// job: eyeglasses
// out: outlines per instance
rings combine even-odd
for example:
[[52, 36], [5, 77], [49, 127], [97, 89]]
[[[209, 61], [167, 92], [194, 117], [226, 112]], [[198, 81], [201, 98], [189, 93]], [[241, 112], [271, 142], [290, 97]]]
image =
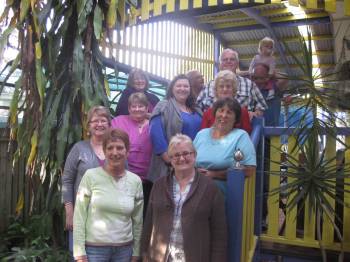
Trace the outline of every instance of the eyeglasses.
[[181, 157], [184, 157], [185, 159], [191, 155], [195, 153], [192, 151], [185, 151], [181, 153], [177, 153], [172, 156], [170, 156], [170, 158], [176, 160], [176, 161], [181, 159]]
[[105, 119], [96, 119], [91, 121], [88, 123], [93, 124], [98, 124], [98, 123], [102, 124], [106, 124], [109, 122]]
[[223, 62], [232, 62], [236, 61], [236, 58], [224, 58], [220, 60]]

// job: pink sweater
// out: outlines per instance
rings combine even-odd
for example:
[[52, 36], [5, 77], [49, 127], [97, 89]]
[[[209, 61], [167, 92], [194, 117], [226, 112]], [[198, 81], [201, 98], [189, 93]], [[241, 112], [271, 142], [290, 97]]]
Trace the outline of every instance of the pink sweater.
[[152, 152], [152, 146], [151, 141], [149, 135], [149, 123], [145, 124], [140, 134], [137, 122], [131, 119], [130, 115], [120, 115], [112, 120], [111, 124], [112, 128], [118, 128], [124, 130], [129, 135], [130, 145], [130, 149], [128, 159], [128, 170], [140, 176], [143, 181], [147, 176], [148, 171], [150, 163]]

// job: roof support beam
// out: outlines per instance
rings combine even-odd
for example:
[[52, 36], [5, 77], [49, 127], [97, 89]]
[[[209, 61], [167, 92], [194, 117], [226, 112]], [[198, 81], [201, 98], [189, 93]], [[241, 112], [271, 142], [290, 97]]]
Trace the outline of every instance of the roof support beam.
[[[236, 43], [234, 42], [228, 42], [227, 45], [229, 47], [235, 47], [233, 48], [242, 47], [246, 47], [247, 45], [251, 45], [255, 46], [258, 45], [259, 41], [260, 40], [250, 40], [248, 41], [240, 41]], [[315, 41], [322, 40], [333, 40], [333, 36], [330, 34], [325, 34], [323, 35], [313, 35], [311, 36], [311, 40]], [[298, 42], [300, 39], [300, 37], [290, 37], [286, 38], [283, 38], [283, 42], [287, 43], [292, 42]], [[306, 40], [310, 39], [308, 37], [308, 36], [301, 36]]]
[[[321, 17], [323, 18], [304, 19], [293, 21], [273, 22], [269, 24], [273, 27], [292, 27], [304, 25], [323, 24], [330, 23], [330, 18], [328, 17]], [[255, 24], [240, 26], [234, 26], [238, 24], [232, 23], [231, 26], [227, 25], [227, 27], [218, 29], [218, 28], [214, 29], [215, 32], [223, 33], [226, 32], [232, 32], [245, 31], [254, 30], [265, 29], [264, 25], [259, 24]]]
[[[259, 15], [262, 17], [267, 20], [269, 24], [281, 22], [291, 22], [303, 20], [314, 19], [325, 18], [329, 17], [327, 13], [323, 12], [319, 13], [315, 13], [307, 15], [292, 15], [281, 17], [274, 17], [270, 18]], [[245, 21], [233, 20], [229, 20], [225, 22], [218, 23], [214, 23], [213, 27], [215, 28], [213, 29], [219, 29], [229, 27], [238, 27], [243, 26], [258, 25], [257, 20], [253, 19], [245, 19]], [[255, 13], [256, 12], [260, 12], [255, 9], [253, 9]], [[241, 11], [243, 12], [243, 8]]]
[[[321, 56], [334, 55], [333, 50], [317, 50], [319, 51], [314, 51], [313, 50], [312, 55], [318, 56]], [[249, 61], [253, 58], [252, 55], [240, 55], [240, 60], [249, 60]], [[298, 57], [298, 56], [302, 56], [304, 54], [301, 52], [294, 52], [293, 54]], [[275, 58], [278, 59], [281, 57], [279, 55], [275, 55]], [[293, 56], [289, 54], [285, 55], [288, 57], [292, 57]], [[234, 45], [229, 45], [229, 47], [237, 47]], [[258, 44], [257, 42], [256, 45]]]
[[280, 55], [280, 57], [282, 61], [286, 66], [286, 70], [288, 75], [290, 75], [291, 71], [288, 65], [288, 62], [286, 57], [283, 51], [283, 48], [276, 34], [269, 21], [266, 17], [264, 17], [259, 14], [260, 12], [253, 8], [242, 8], [241, 11], [250, 17], [256, 20], [256, 21], [264, 26], [270, 32], [271, 36], [275, 43], [275, 47], [278, 51]]

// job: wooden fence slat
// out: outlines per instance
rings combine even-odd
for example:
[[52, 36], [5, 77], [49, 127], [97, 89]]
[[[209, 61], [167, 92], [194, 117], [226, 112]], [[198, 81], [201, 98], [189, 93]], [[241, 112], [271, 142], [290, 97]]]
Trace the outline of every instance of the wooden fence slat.
[[[278, 235], [279, 215], [279, 194], [268, 195], [268, 235], [275, 237], [279, 236]], [[280, 148], [280, 137], [278, 136], [271, 137], [270, 155], [270, 159], [277, 160], [275, 159], [280, 159], [280, 153], [278, 149]], [[269, 192], [274, 189], [280, 187], [280, 180], [279, 176], [269, 175]], [[280, 170], [279, 164], [271, 162], [270, 167], [271, 172], [279, 172]]]
[[[296, 237], [296, 224], [297, 210], [297, 206], [293, 207], [295, 208], [291, 208], [287, 207], [286, 210], [286, 234], [285, 234], [287, 239], [294, 240]], [[295, 150], [292, 152], [293, 148], [295, 148], [296, 142], [296, 141], [295, 137], [291, 136], [288, 139], [288, 154], [295, 158], [296, 159], [298, 159], [298, 156], [299, 152]], [[292, 193], [287, 200], [287, 206], [295, 196], [296, 192]], [[292, 178], [288, 178], [288, 183], [291, 183], [296, 180]]]
[[182, 10], [188, 10], [189, 5], [188, 0], [180, 0], [180, 4], [179, 9]]
[[[347, 207], [347, 204], [350, 205], [350, 193], [348, 192], [344, 192], [344, 200], [345, 206], [344, 204], [343, 222], [344, 220], [343, 233], [344, 243], [350, 245], [350, 207]], [[345, 164], [350, 164], [350, 150], [345, 151]], [[349, 147], [350, 145], [350, 137], [346, 137], [346, 146]], [[349, 177], [345, 178], [344, 177], [344, 182], [350, 184], [350, 178]], [[345, 185], [345, 189], [349, 191], [350, 191], [350, 185]]]
[[148, 19], [149, 19], [149, 17], [150, 5], [149, 0], [142, 0], [141, 7], [141, 20], [144, 21]]
[[350, 0], [344, 0], [344, 13], [346, 16], [350, 16]]
[[312, 209], [311, 211], [311, 206], [309, 202], [309, 196], [306, 201], [305, 207], [304, 222], [304, 237], [305, 241], [314, 241], [315, 239], [315, 227], [316, 215], [314, 211]]
[[317, 5], [318, 1], [316, 0], [306, 0], [306, 7], [312, 9], [317, 9]]
[[201, 8], [202, 6], [202, 0], [193, 0], [193, 8]]
[[325, 10], [328, 12], [334, 12], [332, 13], [336, 12], [336, 0], [327, 0], [323, 1], [325, 2]]
[[166, 0], [166, 11], [167, 13], [172, 12], [176, 11], [175, 10], [175, 0]]
[[162, 11], [162, 2], [164, 1], [160, 0], [154, 0], [154, 3], [153, 16], [156, 16], [161, 15]]
[[[322, 238], [323, 243], [328, 244], [329, 244], [333, 243], [334, 239], [334, 229], [332, 222], [334, 222], [334, 215], [330, 220], [326, 214], [323, 214]], [[326, 151], [325, 155], [326, 159], [330, 159], [334, 157], [336, 154], [336, 143], [335, 139], [329, 136], [327, 136], [326, 141], [326, 145], [325, 149]], [[335, 208], [335, 203], [334, 199], [332, 199], [327, 195], [325, 195], [325, 197], [330, 203], [333, 209]], [[335, 159], [330, 164], [330, 165], [334, 165], [336, 164]], [[335, 184], [335, 179], [334, 182]]]
[[218, 3], [217, 0], [208, 0], [208, 6], [217, 6]]

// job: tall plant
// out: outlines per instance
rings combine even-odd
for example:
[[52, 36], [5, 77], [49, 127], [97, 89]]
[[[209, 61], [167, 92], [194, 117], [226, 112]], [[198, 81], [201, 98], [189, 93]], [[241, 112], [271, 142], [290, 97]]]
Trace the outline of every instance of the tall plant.
[[[323, 261], [327, 261], [327, 254], [323, 246], [321, 233], [322, 223], [327, 220], [332, 224], [338, 238], [342, 245], [342, 235], [333, 217], [342, 223], [342, 219], [336, 213], [333, 203], [337, 203], [342, 206], [346, 205], [341, 197], [339, 197], [339, 193], [349, 192], [344, 189], [344, 178], [350, 175], [350, 166], [348, 162], [344, 167], [343, 172], [339, 172], [336, 162], [336, 156], [330, 156], [327, 152], [326, 148], [321, 149], [319, 139], [321, 136], [326, 135], [327, 139], [337, 141], [345, 146], [344, 142], [337, 136], [337, 122], [342, 122], [342, 125], [347, 125], [337, 115], [335, 108], [335, 104], [344, 104], [344, 101], [339, 101], [338, 92], [339, 85], [334, 85], [336, 72], [325, 73], [321, 74], [320, 70], [313, 72], [311, 34], [308, 30], [308, 37], [306, 41], [302, 36], [299, 41], [302, 48], [302, 55], [297, 57], [289, 48], [287, 44], [284, 45], [288, 54], [290, 54], [298, 67], [302, 72], [303, 77], [288, 77], [292, 83], [287, 91], [291, 94], [302, 96], [303, 104], [298, 103], [299, 108], [288, 117], [292, 118], [296, 115], [301, 115], [300, 119], [292, 125], [296, 127], [293, 135], [297, 138], [292, 151], [292, 155], [288, 155], [286, 161], [287, 171], [282, 174], [290, 179], [288, 183], [272, 190], [271, 194], [278, 194], [283, 192], [288, 198], [287, 208], [292, 209], [298, 207], [299, 211], [306, 206], [311, 208], [309, 214], [316, 214], [316, 236], [319, 243], [322, 255]], [[301, 161], [297, 158], [293, 156], [293, 152], [297, 152], [303, 156]], [[339, 261], [343, 261], [343, 247], [339, 256]], [[271, 175], [280, 175], [280, 172], [272, 172]], [[343, 182], [337, 184], [337, 180]]]
[[[1, 17], [0, 23], [5, 23], [7, 27], [0, 39], [0, 53], [7, 44], [11, 34], [17, 33], [19, 52], [13, 63], [4, 83], [18, 67], [21, 71], [21, 75], [16, 82], [10, 108], [9, 124], [11, 131], [11, 140], [17, 142], [16, 158], [27, 158], [26, 175], [30, 178], [31, 198], [30, 209], [30, 214], [49, 214], [51, 218], [51, 231], [54, 239], [60, 235], [60, 229], [54, 229], [55, 225], [61, 227], [62, 223], [53, 223], [61, 213], [59, 190], [59, 179], [67, 150], [76, 141], [81, 139], [83, 135], [83, 129], [82, 124], [85, 112], [93, 105], [98, 104], [109, 105], [107, 94], [109, 90], [104, 74], [104, 69], [100, 58], [99, 43], [109, 36], [122, 16], [124, 1], [108, 0], [72, 0], [68, 1], [60, 0], [9, 0]], [[21, 115], [22, 122], [18, 122]]]

